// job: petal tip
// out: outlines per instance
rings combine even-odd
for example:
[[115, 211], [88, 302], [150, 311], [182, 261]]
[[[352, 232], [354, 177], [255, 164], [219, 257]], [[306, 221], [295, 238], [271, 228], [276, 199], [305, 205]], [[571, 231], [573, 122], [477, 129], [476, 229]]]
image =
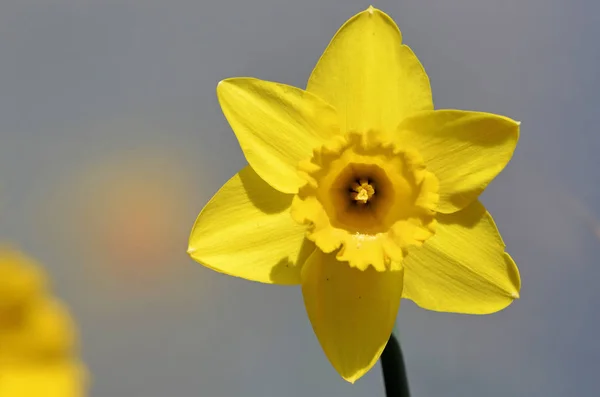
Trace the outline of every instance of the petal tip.
[[362, 15], [366, 15], [368, 17], [378, 16], [383, 17], [383, 18], [393, 22], [395, 26], [395, 23], [391, 17], [383, 11], [377, 8], [372, 5], [370, 5], [367, 9], [357, 15], [358, 16]]
[[237, 77], [229, 77], [218, 81], [216, 89], [217, 93], [219, 93], [223, 90], [227, 88], [237, 81], [244, 79], [245, 78]]
[[369, 5], [369, 7], [363, 11], [362, 11], [357, 14], [347, 22], [349, 22], [355, 18], [363, 16], [370, 18], [376, 16], [380, 16], [393, 22], [392, 18], [383, 11], [377, 8], [372, 5]]
[[220, 95], [221, 95], [223, 90], [227, 84], [227, 80], [229, 79], [223, 79], [218, 82], [216, 86], [216, 93], [220, 100]]
[[518, 140], [520, 133], [520, 131], [521, 121], [516, 120], [512, 120], [513, 124], [513, 131], [514, 137]]
[[355, 384], [355, 382], [365, 375], [372, 367], [379, 358], [372, 363], [372, 364], [367, 367], [360, 369], [361, 370], [356, 370], [350, 373], [345, 373], [345, 374], [341, 371], [338, 370], [338, 372], [343, 379], [347, 382], [351, 384]]
[[507, 267], [508, 275], [510, 281], [514, 287], [514, 291], [509, 294], [514, 298], [517, 299], [520, 297], [521, 281], [520, 273], [518, 268], [515, 262], [509, 254], [505, 251], [504, 256]]
[[357, 377], [356, 376], [350, 377], [346, 377], [342, 376], [342, 378], [346, 381], [351, 384], [355, 384], [355, 383], [357, 379]]

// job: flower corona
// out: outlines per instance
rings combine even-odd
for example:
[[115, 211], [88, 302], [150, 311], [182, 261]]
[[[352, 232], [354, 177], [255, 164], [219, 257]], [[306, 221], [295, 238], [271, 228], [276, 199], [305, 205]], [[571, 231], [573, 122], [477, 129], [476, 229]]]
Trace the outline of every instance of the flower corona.
[[377, 133], [369, 132], [365, 134], [351, 133], [346, 136], [337, 136], [314, 152], [312, 159], [299, 163], [299, 172], [306, 180], [306, 184], [300, 188], [292, 203], [291, 215], [297, 222], [308, 225], [307, 238], [312, 241], [326, 254], [337, 250], [337, 260], [348, 262], [350, 266], [363, 270], [370, 266], [381, 272], [390, 269], [400, 270], [402, 260], [409, 245], [420, 245], [435, 232], [435, 210], [438, 199], [436, 177], [427, 171], [422, 159], [416, 150], [403, 149], [392, 142], [381, 141]]

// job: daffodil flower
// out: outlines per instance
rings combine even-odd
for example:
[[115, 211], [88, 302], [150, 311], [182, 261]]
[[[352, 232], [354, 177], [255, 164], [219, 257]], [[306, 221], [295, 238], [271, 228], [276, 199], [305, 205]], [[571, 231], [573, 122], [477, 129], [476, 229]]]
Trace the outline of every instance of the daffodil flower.
[[500, 311], [519, 296], [520, 280], [516, 265], [508, 254], [493, 219], [477, 198], [486, 186], [508, 164], [517, 143], [520, 124], [506, 117], [486, 113], [455, 110], [434, 110], [428, 76], [412, 50], [402, 43], [402, 35], [391, 17], [371, 7], [348, 20], [335, 35], [311, 74], [306, 89], [250, 78], [233, 78], [220, 81], [216, 91], [222, 109], [239, 142], [249, 165], [228, 181], [202, 210], [193, 228], [188, 251], [193, 259], [221, 273], [264, 283], [301, 285], [307, 313], [319, 342], [334, 368], [349, 382], [354, 382], [373, 366], [381, 354], [392, 331], [401, 298], [410, 299], [423, 308], [436, 311], [483, 314]]
[[0, 396], [39, 397], [79, 397], [84, 395], [87, 384], [87, 374], [84, 366], [76, 357], [77, 350], [75, 325], [65, 307], [58, 301], [50, 296], [47, 286], [46, 276], [35, 262], [23, 254], [8, 247], [0, 246]]
[[77, 397], [85, 395], [85, 390], [84, 383], [81, 379], [87, 379], [87, 374], [83, 366], [77, 362], [60, 362], [56, 363], [45, 363], [42, 365], [36, 365], [24, 364], [1, 368], [0, 377], [0, 396], [39, 397]]
[[77, 349], [75, 325], [65, 307], [57, 300], [49, 297], [45, 297], [27, 306], [13, 324], [0, 324], [0, 378], [2, 365], [6, 363], [42, 363], [54, 360], [71, 359]]
[[40, 269], [38, 265], [21, 253], [8, 247], [0, 246], [0, 329], [3, 323], [9, 321], [9, 317], [17, 311], [19, 307], [37, 299], [45, 293], [46, 285], [46, 276]]

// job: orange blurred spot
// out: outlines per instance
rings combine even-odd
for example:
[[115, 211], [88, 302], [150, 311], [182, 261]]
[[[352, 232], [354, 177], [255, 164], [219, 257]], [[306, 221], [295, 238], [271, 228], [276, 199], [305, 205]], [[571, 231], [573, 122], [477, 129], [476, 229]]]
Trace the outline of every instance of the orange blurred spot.
[[165, 154], [163, 150], [145, 149], [107, 157], [102, 162], [81, 171], [70, 185], [58, 192], [59, 207], [65, 212], [67, 228], [64, 232], [63, 244], [68, 244], [63, 249], [77, 251], [81, 257], [80, 261], [112, 276], [142, 279], [164, 276], [175, 265], [187, 260], [185, 253], [188, 236], [195, 209], [191, 204], [192, 194], [187, 181], [185, 169], [174, 155]]

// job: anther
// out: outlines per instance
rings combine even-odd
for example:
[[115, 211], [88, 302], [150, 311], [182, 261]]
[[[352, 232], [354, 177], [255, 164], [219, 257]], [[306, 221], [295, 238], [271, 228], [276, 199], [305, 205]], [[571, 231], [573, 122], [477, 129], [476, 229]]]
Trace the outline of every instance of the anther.
[[352, 190], [351, 195], [352, 199], [361, 204], [367, 204], [374, 195], [375, 191], [372, 185], [370, 184], [368, 179], [361, 179], [357, 182], [354, 182], [351, 186]]

